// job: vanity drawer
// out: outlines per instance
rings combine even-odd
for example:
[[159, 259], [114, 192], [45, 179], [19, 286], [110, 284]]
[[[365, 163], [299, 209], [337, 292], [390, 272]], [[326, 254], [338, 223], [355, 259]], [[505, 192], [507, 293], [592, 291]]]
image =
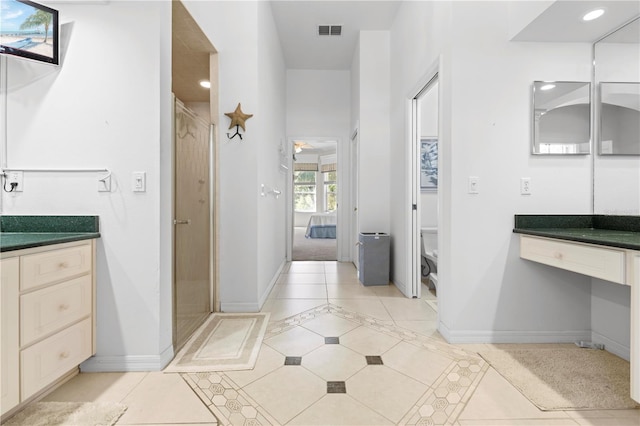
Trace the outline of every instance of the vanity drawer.
[[610, 249], [581, 243], [565, 242], [538, 237], [521, 235], [520, 254], [521, 258], [582, 274], [621, 284], [625, 284], [625, 251]]
[[22, 387], [21, 392], [22, 400], [25, 400], [77, 366], [92, 355], [92, 341], [91, 337], [92, 329], [91, 320], [88, 318], [26, 349], [21, 352], [21, 367]]
[[91, 275], [86, 275], [73, 279], [20, 296], [20, 331], [21, 346], [25, 346], [35, 341], [91, 314], [92, 306], [92, 284]]
[[82, 275], [90, 272], [92, 265], [92, 253], [91, 244], [89, 243], [62, 249], [54, 250], [28, 255], [22, 256], [21, 261], [21, 290], [23, 291], [76, 276]]

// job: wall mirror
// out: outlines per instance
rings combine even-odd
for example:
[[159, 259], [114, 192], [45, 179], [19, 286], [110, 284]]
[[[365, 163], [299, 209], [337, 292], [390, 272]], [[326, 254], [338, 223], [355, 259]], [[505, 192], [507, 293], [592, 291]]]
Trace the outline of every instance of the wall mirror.
[[597, 214], [623, 214], [636, 215], [640, 214], [640, 139], [638, 132], [640, 125], [640, 93], [640, 17], [629, 22], [593, 44], [594, 81], [596, 98], [595, 119], [598, 153], [593, 159], [593, 211]]
[[532, 150], [533, 154], [558, 155], [583, 154], [589, 154], [591, 145], [591, 114], [590, 110], [591, 86], [589, 82], [565, 82], [561, 81], [551, 82], [534, 81], [533, 86], [533, 137]]
[[640, 83], [636, 82], [623, 83], [619, 82], [601, 82], [599, 86], [599, 105], [600, 125], [599, 154], [604, 155], [640, 155]]

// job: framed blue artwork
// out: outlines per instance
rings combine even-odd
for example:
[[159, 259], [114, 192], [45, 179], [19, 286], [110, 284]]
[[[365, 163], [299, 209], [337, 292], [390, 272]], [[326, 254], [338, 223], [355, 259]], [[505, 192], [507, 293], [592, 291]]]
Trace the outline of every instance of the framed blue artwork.
[[421, 138], [420, 163], [420, 183], [421, 191], [436, 191], [438, 186], [438, 139], [434, 137]]

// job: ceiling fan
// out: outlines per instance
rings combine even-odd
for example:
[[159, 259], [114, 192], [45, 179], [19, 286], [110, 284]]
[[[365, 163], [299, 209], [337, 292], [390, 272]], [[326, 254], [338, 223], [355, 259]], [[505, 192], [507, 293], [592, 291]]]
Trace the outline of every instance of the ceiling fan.
[[299, 153], [304, 149], [311, 149], [315, 148], [311, 145], [303, 141], [295, 141], [294, 144], [294, 149], [295, 153]]

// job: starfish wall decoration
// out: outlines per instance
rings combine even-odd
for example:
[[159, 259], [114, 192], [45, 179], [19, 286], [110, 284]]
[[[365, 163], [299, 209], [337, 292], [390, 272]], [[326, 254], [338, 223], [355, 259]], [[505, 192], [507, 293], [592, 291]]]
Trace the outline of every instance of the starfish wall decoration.
[[231, 136], [227, 133], [228, 138], [232, 140], [235, 136], [239, 136], [242, 140], [242, 135], [239, 131], [240, 126], [245, 132], [246, 130], [245, 125], [245, 121], [253, 116], [253, 114], [246, 114], [242, 112], [240, 103], [239, 103], [234, 112], [229, 113], [225, 113], [225, 115], [232, 119], [229, 128], [230, 129], [236, 126], [236, 132]]

